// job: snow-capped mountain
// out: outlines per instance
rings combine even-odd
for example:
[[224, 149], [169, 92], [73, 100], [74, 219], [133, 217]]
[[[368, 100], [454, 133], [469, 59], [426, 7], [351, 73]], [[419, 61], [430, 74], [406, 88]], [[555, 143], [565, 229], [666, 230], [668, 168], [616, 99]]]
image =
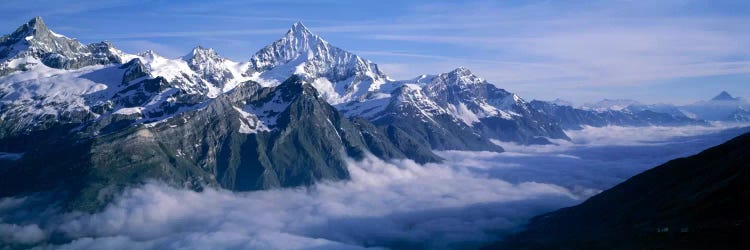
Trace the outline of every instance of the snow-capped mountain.
[[[608, 111], [621, 111], [627, 113], [636, 113], [648, 111], [660, 114], [668, 114], [681, 119], [685, 117], [697, 120], [735, 122], [745, 122], [750, 120], [750, 103], [741, 98], [732, 96], [728, 91], [723, 91], [709, 100], [705, 101], [701, 101], [687, 105], [657, 104], [642, 104], [632, 100], [616, 100], [604, 99], [603, 101], [593, 104], [587, 104], [582, 107], [581, 110], [595, 111], [601, 113], [605, 113]], [[648, 123], [648, 119], [637, 118], [636, 121], [644, 121]]]
[[123, 53], [113, 47], [110, 43], [104, 42], [85, 45], [75, 40], [53, 32], [48, 28], [40, 17], [36, 17], [20, 27], [10, 34], [0, 37], [0, 77], [16, 71], [28, 70], [35, 65], [42, 64], [48, 67], [58, 69], [76, 69], [93, 65], [103, 65], [123, 62]]
[[724, 90], [722, 92], [708, 101], [701, 101], [680, 107], [696, 115], [697, 117], [708, 120], [738, 122], [743, 122], [750, 121], [750, 103], [741, 98], [733, 96]]
[[181, 59], [187, 63], [191, 70], [197, 73], [199, 79], [202, 79], [208, 82], [208, 86], [213, 87], [208, 95], [214, 97], [219, 94], [231, 90], [240, 83], [251, 79], [245, 73], [250, 65], [250, 63], [238, 63], [219, 56], [213, 49], [197, 46], [188, 54]]
[[[151, 50], [137, 55], [122, 53], [107, 43], [109, 50], [117, 52], [117, 60], [76, 67], [60, 67], [56, 64], [36, 63], [24, 65], [23, 69], [10, 71], [0, 79], [0, 154], [14, 156], [0, 158], [0, 178], [13, 181], [0, 181], [0, 197], [28, 192], [54, 190], [76, 193], [69, 205], [86, 210], [96, 205], [101, 190], [117, 189], [149, 179], [159, 179], [172, 184], [199, 189], [204, 186], [219, 186], [234, 190], [247, 190], [312, 184], [316, 181], [346, 179], [349, 175], [346, 164], [348, 158], [361, 159], [367, 152], [384, 159], [408, 158], [421, 163], [440, 161], [430, 147], [402, 131], [380, 128], [363, 119], [348, 118], [330, 105], [314, 84], [310, 74], [289, 74], [283, 82], [269, 86], [253, 80], [260, 76], [247, 73], [252, 63], [235, 63], [219, 56], [211, 49], [197, 47], [187, 55], [179, 58], [166, 58]], [[39, 55], [35, 46], [22, 50], [14, 46], [18, 53], [4, 59], [3, 63], [19, 59], [41, 62], [49, 53]], [[54, 48], [55, 53], [75, 59], [80, 47], [68, 47]], [[40, 29], [41, 18], [36, 18], [18, 30], [34, 27]], [[328, 69], [334, 77], [338, 73], [345, 64], [334, 64]], [[361, 62], [361, 58], [340, 50], [336, 54]], [[320, 66], [319, 62], [311, 61], [307, 65]], [[300, 31], [301, 23], [293, 30]]]
[[240, 83], [251, 79], [244, 74], [244, 72], [250, 64], [233, 62], [225, 58], [219, 56], [213, 49], [209, 49], [198, 46], [185, 56], [173, 59], [164, 57], [151, 50], [142, 53], [137, 56], [149, 70], [152, 77], [163, 77], [169, 82], [182, 89], [191, 93], [200, 94], [212, 98], [231, 90]]
[[[220, 56], [214, 50], [198, 46], [181, 58], [166, 58], [150, 50], [137, 55], [124, 53], [107, 42], [85, 45], [77, 41], [55, 33], [45, 26], [41, 18], [34, 18], [11, 34], [2, 38], [3, 63], [6, 74], [0, 83], [0, 119], [7, 121], [0, 128], [0, 134], [7, 136], [45, 129], [56, 124], [78, 124], [96, 120], [107, 123], [131, 118], [136, 124], [162, 121], [180, 113], [205, 107], [209, 101], [230, 91], [251, 80], [268, 87], [276, 86], [294, 74], [317, 89], [323, 98], [351, 117], [361, 117], [383, 125], [385, 120], [404, 119], [416, 122], [433, 123], [431, 128], [445, 136], [460, 137], [477, 137], [525, 143], [544, 143], [546, 138], [567, 138], [558, 123], [562, 121], [552, 114], [532, 107], [519, 96], [498, 88], [464, 68], [437, 75], [422, 75], [411, 80], [391, 81], [376, 65], [358, 56], [331, 45], [298, 22], [280, 39], [260, 50], [245, 63], [233, 62]], [[606, 104], [608, 110], [634, 102], [610, 99]], [[445, 143], [436, 148], [449, 149], [480, 148]], [[621, 116], [619, 120], [643, 120], [647, 118]], [[742, 117], [745, 113], [737, 112], [734, 117]], [[423, 138], [431, 138], [428, 133], [422, 133]], [[621, 121], [614, 124], [635, 124]], [[399, 114], [399, 110], [414, 110]]]
[[627, 108], [634, 105], [642, 105], [638, 101], [627, 99], [604, 99], [595, 103], [587, 103], [581, 106], [581, 109], [587, 110], [600, 111], [605, 111], [610, 110], [619, 111]]
[[283, 81], [293, 74], [301, 75], [305, 81], [315, 86], [329, 103], [336, 104], [358, 99], [370, 92], [377, 91], [381, 85], [388, 81], [387, 76], [379, 70], [378, 66], [356, 55], [334, 46], [308, 30], [301, 22], [297, 22], [292, 27], [283, 37], [255, 53], [250, 60], [250, 66], [247, 73], [258, 78], [263, 83], [270, 85], [277, 84]]
[[502, 148], [483, 138], [459, 118], [427, 96], [422, 86], [415, 84], [402, 84], [385, 97], [381, 96], [364, 101], [352, 102], [338, 105], [337, 108], [350, 117], [360, 117], [368, 120], [392, 134], [396, 133], [415, 137], [422, 144], [427, 145], [434, 150], [475, 150], [502, 151]]
[[[497, 87], [472, 73], [469, 69], [461, 67], [450, 72], [428, 77], [420, 76], [411, 81], [403, 81], [385, 86], [399, 86], [390, 94], [372, 95], [370, 99], [342, 104], [337, 107], [349, 116], [366, 118], [377, 124], [398, 124], [397, 120], [405, 120], [430, 124], [430, 128], [438, 128], [439, 134], [453, 133], [450, 137], [477, 138], [479, 142], [493, 139], [523, 143], [548, 143], [545, 138], [566, 139], [567, 137], [558, 125], [533, 109], [520, 97]], [[431, 142], [432, 146], [442, 149], [467, 149], [465, 143], [450, 144]], [[425, 140], [440, 137], [427, 130], [420, 133]], [[409, 130], [408, 126], [414, 127], [414, 124], [403, 124], [402, 130]], [[480, 146], [467, 147], [485, 147], [482, 142]]]
[[559, 126], [555, 123], [529, 107], [527, 103], [519, 96], [499, 88], [474, 74], [467, 68], [460, 67], [450, 72], [441, 74], [432, 79], [430, 83], [424, 85], [424, 89], [428, 96], [441, 106], [446, 107], [450, 113], [461, 120], [484, 137], [501, 140], [525, 143], [532, 143], [547, 142], [542, 138], [567, 139], [567, 137]]
[[605, 126], [672, 126], [695, 125], [707, 125], [705, 121], [688, 116], [682, 111], [675, 108], [670, 108], [663, 105], [632, 105], [618, 110], [608, 109], [597, 110], [576, 108], [572, 106], [550, 102], [534, 100], [529, 103], [531, 107], [557, 123], [565, 129], [580, 129], [584, 126], [602, 127]]
[[334, 47], [298, 22], [280, 39], [260, 50], [246, 62], [234, 62], [220, 56], [214, 50], [198, 46], [181, 58], [166, 58], [151, 50], [138, 54], [126, 54], [107, 42], [85, 45], [49, 30], [40, 18], [35, 18], [0, 40], [0, 154], [14, 156], [0, 158], [0, 179], [9, 181], [0, 182], [0, 197], [33, 191], [62, 190], [74, 193], [73, 206], [88, 208], [94, 205], [75, 202], [99, 200], [101, 190], [117, 189], [149, 179], [160, 179], [172, 184], [199, 189], [206, 184], [236, 190], [246, 190], [303, 185], [329, 179], [348, 179], [347, 158], [361, 159], [368, 152], [383, 159], [408, 158], [420, 163], [441, 161], [432, 150], [474, 150], [503, 151], [492, 140], [511, 141], [524, 144], [549, 143], [548, 139], [567, 139], [556, 113], [534, 107], [518, 96], [495, 86], [464, 68], [436, 75], [424, 75], [405, 81], [390, 80], [375, 64], [342, 49]]
[[523, 102], [518, 96], [499, 89], [493, 88], [482, 79], [477, 76], [472, 74], [467, 68], [459, 67], [453, 71], [438, 75], [425, 85], [424, 89], [428, 96], [439, 105], [445, 107], [455, 116], [459, 118], [469, 126], [479, 122], [479, 118], [498, 116], [508, 119], [521, 115], [508, 110], [511, 106]]
[[[447, 115], [468, 127], [467, 131], [481, 132], [492, 135], [490, 138], [519, 141], [525, 143], [536, 137], [566, 138], [561, 129], [555, 127], [548, 121], [536, 121], [543, 117], [529, 117], [534, 111], [528, 108], [521, 98], [498, 89], [464, 68], [460, 68], [453, 72], [437, 75], [422, 75], [412, 80], [402, 81], [392, 81], [372, 63], [358, 56], [331, 45], [298, 22], [279, 40], [257, 52], [251, 59], [248, 74], [270, 87], [294, 74], [299, 76], [317, 89], [328, 102], [335, 105], [351, 117], [363, 117], [375, 122], [379, 119], [384, 119], [388, 110], [403, 106], [405, 99], [416, 110], [421, 110], [412, 117], [401, 117], [405, 119], [417, 119], [421, 121], [432, 121], [433, 117]], [[481, 123], [475, 131], [473, 122], [479, 122], [480, 118], [494, 124], [482, 127]], [[528, 129], [523, 136], [517, 136], [516, 132], [532, 126], [542, 126], [543, 128]], [[460, 92], [454, 86], [471, 86]], [[418, 92], [410, 85], [415, 85], [421, 88]], [[392, 95], [395, 90], [399, 90], [400, 95]], [[502, 120], [489, 121], [499, 116]], [[504, 120], [516, 120], [516, 122], [508, 122]], [[408, 93], [415, 96], [405, 97]], [[463, 149], [461, 145], [454, 149]], [[450, 88], [450, 92], [442, 91]]]
[[[286, 81], [274, 87], [264, 87], [255, 82], [249, 82], [206, 102], [200, 109], [193, 109], [174, 114], [172, 118], [144, 125], [134, 124], [127, 118], [112, 121], [98, 120], [80, 132], [58, 136], [53, 129], [19, 138], [0, 138], [3, 151], [23, 156], [9, 161], [0, 160], [4, 170], [0, 175], [5, 181], [0, 183], [0, 197], [25, 192], [76, 187], [76, 195], [70, 203], [78, 209], [86, 209], [100, 205], [101, 190], [114, 189], [151, 179], [162, 180], [170, 184], [198, 189], [204, 186], [219, 186], [233, 190], [250, 190], [307, 185], [323, 180], [347, 179], [350, 175], [346, 167], [347, 158], [362, 159], [368, 152], [383, 159], [410, 158], [420, 163], [440, 161], [427, 146], [413, 139], [408, 134], [393, 132], [389, 135], [365, 120], [348, 119], [322, 98], [316, 89], [293, 75]], [[24, 185], [27, 183], [43, 183], [39, 185]]]
[[600, 108], [582, 108], [587, 110], [602, 111], [620, 111], [634, 113], [645, 111], [668, 114], [677, 117], [687, 117], [693, 119], [711, 121], [736, 122], [743, 122], [750, 121], [750, 113], [746, 110], [750, 110], [750, 103], [741, 98], [733, 96], [725, 91], [706, 101], [701, 101], [687, 105], [657, 104], [641, 104], [633, 101], [623, 100], [609, 100], [593, 106]]
[[652, 125], [665, 126], [675, 126], [693, 124], [702, 125], [712, 121], [729, 122], [745, 122], [750, 121], [750, 103], [741, 98], [732, 96], [727, 91], [723, 91], [708, 101], [701, 101], [687, 105], [657, 104], [642, 104], [632, 100], [622, 99], [605, 99], [594, 104], [586, 104], [579, 108], [575, 108], [568, 104], [562, 103], [539, 101], [531, 101], [533, 108], [545, 114], [567, 129], [578, 129], [582, 126], [605, 126], [609, 125], [628, 126], [648, 126]]
[[53, 32], [46, 26], [41, 18], [37, 17], [20, 27], [14, 33], [2, 37], [0, 69], [0, 83], [0, 120], [5, 121], [0, 127], [0, 135], [6, 136], [45, 129], [56, 124], [75, 124], [96, 119], [108, 119], [112, 116], [126, 116], [137, 117], [142, 122], [162, 120], [176, 113], [200, 107], [201, 103], [231, 90], [241, 83], [251, 79], [244, 74], [250, 64], [233, 62], [221, 57], [211, 50], [199, 46], [182, 58], [165, 58], [150, 50], [137, 55], [124, 53], [107, 42], [84, 45], [75, 40]]

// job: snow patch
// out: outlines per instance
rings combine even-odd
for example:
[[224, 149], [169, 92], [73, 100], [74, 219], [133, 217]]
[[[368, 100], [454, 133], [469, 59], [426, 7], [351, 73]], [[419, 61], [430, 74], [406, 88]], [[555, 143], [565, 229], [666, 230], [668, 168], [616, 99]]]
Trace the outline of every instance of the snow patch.
[[321, 96], [321, 97], [330, 103], [335, 105], [340, 103], [344, 100], [334, 88], [334, 84], [329, 81], [328, 79], [324, 78], [317, 78], [310, 84], [317, 89]]
[[267, 131], [271, 131], [257, 116], [246, 111], [239, 107], [233, 106], [233, 108], [241, 115], [240, 122], [240, 128], [238, 132], [248, 134], [255, 134], [259, 132]]
[[380, 96], [380, 98], [376, 98], [370, 99], [363, 101], [356, 101], [337, 105], [336, 108], [337, 109], [345, 114], [349, 117], [373, 118], [383, 112], [386, 108], [390, 102], [390, 96]]
[[132, 107], [130, 108], [123, 108], [119, 109], [112, 114], [116, 114], [127, 115], [136, 114], [141, 114], [141, 112], [145, 109], [142, 107]]
[[54, 36], [60, 38], [67, 38], [66, 36], [56, 33], [51, 30], [48, 31]]
[[462, 102], [457, 105], [448, 104], [448, 109], [454, 117], [455, 117], [462, 121], [469, 126], [473, 126], [473, 123], [479, 123], [480, 121], [476, 114], [467, 108], [467, 106]]

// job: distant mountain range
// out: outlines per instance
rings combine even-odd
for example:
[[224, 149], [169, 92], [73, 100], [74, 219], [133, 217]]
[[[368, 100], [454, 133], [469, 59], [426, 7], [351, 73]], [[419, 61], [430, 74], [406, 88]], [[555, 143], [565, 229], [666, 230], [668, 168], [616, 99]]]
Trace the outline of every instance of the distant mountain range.
[[750, 121], [750, 103], [743, 99], [738, 97], [734, 97], [725, 91], [710, 100], [698, 102], [690, 105], [682, 106], [678, 106], [677, 108], [683, 109], [690, 113], [694, 116], [701, 119], [740, 122], [745, 122]]
[[[706, 101], [701, 101], [687, 105], [653, 104], [646, 105], [634, 100], [624, 99], [607, 99], [594, 103], [583, 104], [579, 109], [601, 112], [616, 111], [628, 111], [635, 112], [647, 110], [660, 113], [665, 113], [677, 116], [681, 116], [709, 121], [744, 122], [750, 121], [750, 116], [748, 112], [750, 108], [750, 103], [741, 98], [733, 96], [725, 91]], [[557, 100], [551, 103], [560, 103], [565, 101]], [[572, 106], [570, 103], [565, 105]]]
[[564, 129], [580, 129], [584, 126], [602, 127], [605, 126], [653, 126], [651, 125], [666, 126], [699, 125], [708, 125], [707, 121], [689, 117], [679, 112], [669, 112], [666, 110], [655, 111], [650, 108], [640, 108], [640, 106], [635, 106], [619, 107], [615, 109], [593, 109], [575, 108], [571, 106], [563, 105], [559, 105], [551, 102], [537, 101], [533, 101], [530, 103], [533, 108], [550, 117]]
[[[410, 80], [392, 80], [374, 63], [330, 44], [298, 22], [281, 38], [258, 51], [245, 62], [234, 62], [218, 55], [214, 50], [198, 46], [181, 58], [165, 58], [150, 50], [136, 55], [122, 52], [109, 42], [86, 44], [51, 31], [38, 16], [0, 40], [0, 178], [0, 197], [29, 192], [56, 190], [69, 194], [75, 207], [82, 208], [99, 206], [111, 191], [149, 179], [158, 179], [177, 185], [199, 189], [204, 186], [218, 186], [234, 190], [250, 190], [311, 184], [324, 179], [346, 179], [349, 175], [346, 166], [347, 157], [359, 159], [369, 152], [382, 159], [407, 158], [421, 163], [442, 161], [432, 150], [468, 150], [503, 151], [493, 140], [507, 141], [523, 144], [547, 144], [552, 139], [569, 140], [563, 129], [611, 125], [634, 126], [707, 124], [700, 116], [689, 116], [682, 113], [630, 106], [617, 110], [592, 110], [539, 101], [527, 102], [517, 95], [497, 87], [462, 67], [437, 75], [423, 75]], [[740, 120], [747, 115], [738, 111], [734, 116]]]
[[741, 98], [735, 97], [723, 90], [719, 95], [707, 101], [702, 101], [687, 105], [655, 104], [645, 105], [634, 100], [620, 99], [605, 99], [599, 102], [586, 104], [577, 108], [568, 102], [559, 100], [548, 102], [535, 100], [530, 103], [532, 107], [547, 115], [565, 129], [579, 129], [583, 126], [593, 126], [598, 127], [611, 125], [624, 126], [648, 126], [652, 125], [671, 126], [678, 126], [690, 124], [695, 125], [704, 125], [711, 121], [732, 122], [750, 122], [750, 103]]
[[509, 249], [744, 249], [750, 246], [750, 240], [747, 236], [750, 232], [750, 134], [744, 134], [723, 144], [706, 150], [694, 156], [673, 160], [637, 175], [614, 187], [590, 198], [582, 204], [534, 217], [524, 231], [500, 243], [486, 248]]

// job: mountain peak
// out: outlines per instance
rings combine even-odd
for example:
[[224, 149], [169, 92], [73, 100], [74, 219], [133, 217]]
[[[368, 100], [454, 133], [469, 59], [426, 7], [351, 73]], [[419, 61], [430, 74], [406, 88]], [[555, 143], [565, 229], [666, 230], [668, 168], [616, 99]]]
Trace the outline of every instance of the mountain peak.
[[249, 75], [258, 73], [260, 78], [265, 79], [273, 84], [282, 82], [293, 74], [303, 75], [306, 81], [317, 83], [315, 85], [328, 102], [335, 104], [355, 99], [365, 95], [369, 92], [376, 90], [387, 81], [387, 76], [381, 72], [376, 65], [352, 53], [331, 45], [320, 37], [312, 33], [300, 22], [295, 22], [285, 36], [260, 50], [250, 60], [250, 66], [246, 72]]
[[[122, 52], [115, 49], [110, 43], [97, 43], [85, 45], [76, 40], [56, 33], [49, 29], [41, 17], [34, 17], [14, 31], [11, 35], [3, 37], [0, 41], [0, 63], [9, 61], [13, 58], [21, 58], [30, 57], [39, 59], [48, 67], [62, 69], [72, 69], [93, 65], [97, 65], [109, 64], [114, 62], [118, 63], [122, 61]], [[5, 64], [0, 66], [0, 75], [20, 69], [19, 65], [14, 65]]]
[[440, 81], [450, 85], [468, 85], [477, 84], [485, 82], [483, 79], [473, 74], [468, 68], [462, 66], [457, 68], [452, 71], [438, 75], [437, 79], [440, 79]]
[[734, 97], [726, 91], [722, 91], [722, 92], [710, 100], [715, 101], [735, 101], [739, 99], [739, 98]]
[[305, 25], [300, 21], [296, 21], [295, 24], [294, 22], [291, 29], [295, 31], [309, 31]]
[[[37, 16], [17, 28], [13, 33], [9, 35], [9, 39], [6, 41], [13, 41], [13, 43], [21, 42], [26, 43], [33, 43], [41, 45], [46, 45], [47, 49], [65, 47], [66, 45], [73, 46], [84, 46], [78, 42], [78, 41], [56, 33], [49, 29], [41, 17]], [[65, 43], [72, 43], [70, 44], [62, 45]]]
[[451, 72], [454, 72], [464, 74], [471, 74], [471, 71], [467, 68], [463, 66], [460, 66], [458, 67]]
[[38, 16], [33, 18], [26, 23], [17, 28], [16, 31], [11, 34], [11, 37], [27, 39], [28, 40], [30, 36], [34, 37], [38, 37], [42, 34], [50, 33], [50, 31], [44, 22], [41, 17]]
[[200, 45], [197, 46], [192, 49], [193, 53], [206, 52], [211, 52], [214, 50], [210, 48], [206, 48]]
[[206, 48], [200, 45], [195, 47], [191, 50], [191, 52], [184, 56], [183, 59], [187, 61], [198, 58], [201, 59], [215, 58], [219, 58], [218, 54], [211, 48]]
[[160, 56], [154, 51], [150, 49], [147, 50], [139, 54], [139, 56], [143, 57], [152, 58]]
[[200, 46], [196, 46], [191, 52], [181, 58], [187, 62], [189, 66], [193, 67], [195, 71], [199, 68], [203, 68], [210, 65], [210, 67], [215, 68], [225, 59], [221, 57], [211, 48], [207, 48]]
[[[228, 60], [220, 56], [212, 49], [201, 46], [197, 46], [191, 50], [191, 52], [184, 56], [182, 58], [193, 71], [216, 87], [222, 89], [229, 83], [235, 79], [235, 76], [229, 68], [228, 64], [225, 64]], [[221, 92], [217, 90], [209, 93], [210, 97], [217, 95]]]
[[287, 37], [295, 38], [299, 39], [308, 40], [313, 40], [324, 41], [320, 37], [312, 33], [301, 21], [296, 21], [298, 22], [295, 22], [287, 33]]
[[165, 58], [156, 52], [150, 49], [147, 50], [138, 54], [141, 58], [147, 62], [149, 62], [160, 59], [164, 59]]
[[455, 75], [459, 77], [471, 77], [478, 78], [477, 76], [472, 73], [469, 69], [463, 66], [461, 66], [448, 73], [450, 75]]
[[29, 26], [38, 27], [45, 27], [46, 29], [46, 26], [43, 20], [40, 16], [37, 16], [33, 18], [26, 24], [29, 24]]

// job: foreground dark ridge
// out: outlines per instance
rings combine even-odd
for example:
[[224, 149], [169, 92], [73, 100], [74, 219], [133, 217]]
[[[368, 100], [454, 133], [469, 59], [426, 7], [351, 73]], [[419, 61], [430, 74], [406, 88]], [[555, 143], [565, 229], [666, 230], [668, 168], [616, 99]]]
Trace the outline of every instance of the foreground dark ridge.
[[584, 203], [533, 218], [525, 231], [503, 242], [489, 247], [503, 249], [747, 249], [750, 245], [750, 162], [750, 134], [744, 134], [716, 147], [711, 148], [693, 156], [674, 160], [633, 177], [626, 181], [589, 199]]

